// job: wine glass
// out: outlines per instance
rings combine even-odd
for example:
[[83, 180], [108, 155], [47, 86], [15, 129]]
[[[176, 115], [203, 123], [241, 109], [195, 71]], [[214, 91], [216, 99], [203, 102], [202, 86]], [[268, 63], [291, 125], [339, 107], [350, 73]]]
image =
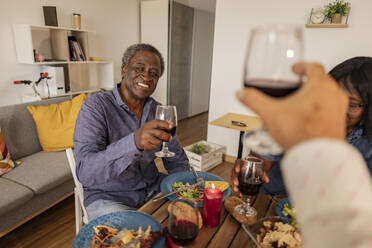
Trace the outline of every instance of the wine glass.
[[240, 165], [240, 171], [238, 175], [239, 187], [238, 185], [240, 191], [243, 195], [243, 199], [245, 203], [236, 207], [235, 206], [235, 211], [240, 214], [248, 217], [257, 215], [257, 211], [250, 205], [250, 201], [251, 197], [257, 195], [263, 182], [264, 168], [263, 160], [253, 156], [249, 156], [244, 159], [241, 159], [237, 161]]
[[170, 208], [169, 220], [168, 227], [168, 232], [170, 237], [175, 244], [179, 246], [186, 246], [192, 243], [196, 237], [198, 233], [199, 227], [198, 229], [199, 223], [199, 215], [198, 210], [194, 204], [187, 202], [183, 200], [177, 200], [172, 202]]
[[[245, 59], [243, 81], [245, 87], [253, 87], [273, 97], [284, 97], [294, 92], [301, 86], [302, 82], [301, 77], [293, 72], [292, 68], [294, 64], [303, 60], [303, 46], [302, 29], [296, 25], [266, 25], [255, 27], [251, 32]], [[251, 150], [259, 154], [266, 155], [277, 155], [282, 153], [282, 149], [263, 128], [246, 134], [244, 138], [245, 145]]]
[[[173, 137], [176, 133], [177, 121], [177, 113], [176, 106], [166, 105], [158, 105], [156, 109], [155, 118], [155, 119], [168, 121], [173, 123], [173, 127], [171, 130], [165, 129], [161, 129], [164, 131], [171, 134]], [[163, 142], [162, 149], [162, 150], [154, 154], [158, 157], [171, 157], [175, 156], [175, 153], [168, 150], [168, 142]]]

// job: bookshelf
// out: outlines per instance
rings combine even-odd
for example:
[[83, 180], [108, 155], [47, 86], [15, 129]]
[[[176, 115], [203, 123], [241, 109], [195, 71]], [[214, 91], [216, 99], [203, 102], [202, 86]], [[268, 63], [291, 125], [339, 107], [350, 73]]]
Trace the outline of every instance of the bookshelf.
[[[42, 26], [23, 24], [14, 24], [13, 28], [17, 59], [18, 63], [34, 65], [42, 67], [42, 65], [59, 66], [63, 67], [65, 83], [66, 95], [77, 92], [94, 91], [101, 88], [110, 89], [114, 87], [114, 71], [113, 62], [104, 60], [100, 61], [89, 61], [90, 54], [89, 49], [88, 34], [95, 32], [89, 30], [69, 28], [49, 26]], [[72, 61], [69, 44], [69, 36], [74, 36], [79, 44], [86, 61]], [[36, 62], [34, 58], [34, 52], [44, 54], [46, 61], [41, 62]]]

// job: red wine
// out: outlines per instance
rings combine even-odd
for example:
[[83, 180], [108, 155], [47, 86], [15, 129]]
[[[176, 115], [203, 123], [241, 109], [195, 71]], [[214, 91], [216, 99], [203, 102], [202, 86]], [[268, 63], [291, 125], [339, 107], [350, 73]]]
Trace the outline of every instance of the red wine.
[[177, 126], [174, 126], [171, 130], [165, 129], [161, 129], [164, 131], [171, 134], [173, 137], [176, 133], [176, 130]]
[[192, 243], [196, 237], [198, 233], [198, 226], [194, 223], [190, 221], [186, 220], [177, 220], [172, 222], [171, 227], [168, 231], [171, 238], [173, 242], [177, 245], [182, 246], [186, 246]]
[[297, 83], [293, 82], [277, 80], [276, 80], [254, 79], [253, 80], [245, 81], [244, 84], [245, 87], [252, 87], [257, 89], [263, 92], [268, 95], [275, 97], [283, 97], [288, 95], [299, 89], [302, 83], [301, 82], [297, 82]]
[[242, 194], [252, 196], [257, 195], [263, 182], [260, 180], [253, 179], [251, 178], [247, 180], [244, 180], [243, 176], [239, 175], [238, 177], [239, 183], [239, 190]]

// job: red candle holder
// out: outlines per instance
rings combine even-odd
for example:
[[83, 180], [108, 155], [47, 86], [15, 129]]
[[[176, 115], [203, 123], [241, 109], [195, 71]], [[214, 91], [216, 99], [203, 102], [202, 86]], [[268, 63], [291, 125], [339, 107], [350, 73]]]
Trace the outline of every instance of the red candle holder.
[[213, 227], [218, 226], [220, 222], [220, 217], [222, 205], [222, 200], [223, 194], [221, 190], [217, 188], [212, 183], [212, 187], [206, 188], [204, 191], [204, 198], [203, 203], [202, 214], [203, 220], [206, 226]]

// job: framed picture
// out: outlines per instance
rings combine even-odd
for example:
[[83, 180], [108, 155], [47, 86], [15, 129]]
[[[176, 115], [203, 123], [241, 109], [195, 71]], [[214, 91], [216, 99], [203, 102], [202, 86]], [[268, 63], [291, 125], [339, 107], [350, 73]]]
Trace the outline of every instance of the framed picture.
[[46, 27], [47, 26], [58, 26], [58, 24], [56, 8], [55, 6], [43, 6], [44, 19]]

